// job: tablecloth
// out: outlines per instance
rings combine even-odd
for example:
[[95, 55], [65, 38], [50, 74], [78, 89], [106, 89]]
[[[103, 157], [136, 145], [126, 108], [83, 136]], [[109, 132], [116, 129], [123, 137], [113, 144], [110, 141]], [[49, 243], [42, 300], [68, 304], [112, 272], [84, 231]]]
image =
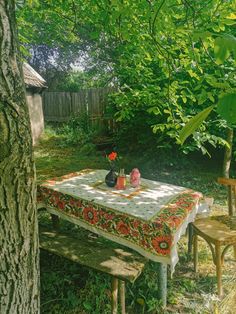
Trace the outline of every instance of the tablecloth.
[[177, 243], [180, 237], [186, 230], [188, 223], [194, 221], [202, 194], [193, 190], [178, 186], [156, 181], [141, 178], [141, 185], [137, 188], [132, 188], [129, 184], [125, 190], [118, 190], [106, 186], [104, 180], [107, 170], [84, 170], [84, 171], [72, 173], [61, 177], [46, 181], [38, 186], [37, 197], [39, 207], [46, 207], [50, 212], [81, 226], [86, 229], [101, 235], [113, 241], [120, 243], [137, 251], [144, 256], [152, 260], [170, 265], [172, 272], [178, 260]]

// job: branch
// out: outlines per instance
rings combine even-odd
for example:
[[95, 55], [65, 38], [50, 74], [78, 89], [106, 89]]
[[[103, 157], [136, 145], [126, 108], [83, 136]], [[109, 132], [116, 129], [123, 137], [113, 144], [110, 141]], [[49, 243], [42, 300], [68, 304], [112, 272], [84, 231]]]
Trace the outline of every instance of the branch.
[[162, 0], [162, 2], [156, 12], [154, 16], [154, 18], [152, 24], [152, 33], [155, 34], [156, 33], [155, 30], [155, 25], [157, 17], [161, 9], [165, 2], [165, 0]]

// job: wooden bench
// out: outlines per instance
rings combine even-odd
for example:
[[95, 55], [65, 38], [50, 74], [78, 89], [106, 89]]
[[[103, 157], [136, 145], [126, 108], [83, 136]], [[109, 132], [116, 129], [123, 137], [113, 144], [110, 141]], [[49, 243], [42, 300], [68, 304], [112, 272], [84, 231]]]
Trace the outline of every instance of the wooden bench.
[[117, 248], [110, 246], [108, 241], [104, 243], [98, 238], [79, 237], [74, 234], [56, 231], [52, 229], [40, 227], [39, 235], [40, 243], [40, 248], [78, 263], [85, 266], [92, 268], [112, 276], [112, 313], [116, 314], [118, 306], [118, 284], [119, 286], [121, 313], [125, 314], [125, 281], [133, 283], [141, 273], [147, 260], [135, 252], [131, 252], [123, 248]]

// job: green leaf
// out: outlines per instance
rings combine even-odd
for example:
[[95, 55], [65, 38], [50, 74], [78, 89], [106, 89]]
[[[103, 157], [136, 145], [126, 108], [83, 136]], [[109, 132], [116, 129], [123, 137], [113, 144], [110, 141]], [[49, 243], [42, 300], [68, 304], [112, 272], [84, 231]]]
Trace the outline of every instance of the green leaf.
[[202, 123], [207, 117], [210, 113], [214, 107], [214, 105], [208, 107], [199, 113], [195, 116], [191, 118], [181, 131], [179, 135], [179, 139], [181, 146], [185, 141]]
[[216, 59], [216, 62], [219, 64], [223, 63], [229, 56], [230, 53], [228, 48], [225, 44], [225, 40], [223, 38], [219, 37], [215, 39], [215, 42], [214, 51]]
[[227, 94], [222, 97], [219, 101], [217, 105], [217, 111], [227, 122], [231, 126], [236, 124], [236, 93], [231, 93], [233, 94]]
[[142, 298], [137, 298], [136, 301], [137, 303], [143, 306], [144, 306], [145, 302], [146, 301]]
[[83, 302], [83, 305], [86, 310], [92, 310], [93, 306], [92, 308], [91, 302], [90, 304], [88, 301], [84, 301], [86, 302]]
[[233, 36], [229, 34], [225, 34], [220, 37], [215, 38], [214, 54], [215, 52], [216, 62], [219, 64], [223, 63], [229, 56], [230, 55], [230, 51], [232, 51], [236, 57], [236, 38]]

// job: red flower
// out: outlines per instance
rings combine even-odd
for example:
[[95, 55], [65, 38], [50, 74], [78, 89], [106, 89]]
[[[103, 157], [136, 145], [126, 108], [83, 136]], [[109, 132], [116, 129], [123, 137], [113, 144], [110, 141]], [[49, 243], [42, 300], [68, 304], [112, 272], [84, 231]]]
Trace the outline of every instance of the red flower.
[[149, 232], [150, 230], [150, 228], [148, 224], [143, 224], [143, 227], [142, 228], [144, 232]]
[[125, 223], [121, 222], [120, 221], [117, 225], [117, 227], [116, 227], [118, 232], [122, 234], [127, 235], [130, 233], [130, 229]]
[[69, 202], [71, 206], [74, 206], [75, 204], [75, 200], [74, 199], [70, 199]]
[[159, 218], [157, 218], [153, 224], [153, 226], [157, 229], [159, 229], [163, 227], [163, 220]]
[[173, 216], [169, 217], [170, 222], [169, 220], [170, 225], [175, 227], [179, 226], [182, 220], [180, 217], [174, 216]]
[[134, 231], [131, 231], [132, 236], [134, 237], [138, 237], [139, 236], [139, 232], [132, 230]]
[[188, 211], [191, 210], [194, 205], [194, 203], [187, 201], [179, 201], [177, 202], [176, 203], [176, 204], [178, 207]]
[[147, 241], [143, 240], [140, 241], [140, 245], [142, 245], [144, 247], [149, 248], [150, 246]]
[[84, 219], [91, 223], [92, 224], [96, 224], [98, 221], [98, 217], [96, 209], [95, 211], [92, 207], [88, 207], [83, 209], [83, 213]]
[[140, 222], [136, 220], [132, 222], [133, 228], [137, 229], [139, 226]]
[[104, 213], [104, 215], [105, 219], [110, 220], [112, 220], [114, 217], [114, 215], [108, 213]]
[[64, 209], [65, 207], [65, 203], [61, 201], [60, 200], [57, 204], [57, 205], [60, 209]]
[[108, 157], [110, 161], [114, 161], [116, 159], [117, 155], [117, 153], [115, 152], [113, 152], [109, 154]]
[[77, 207], [80, 208], [82, 207], [82, 202], [81, 201], [77, 201], [76, 204]]
[[108, 229], [106, 230], [110, 229], [110, 224], [107, 222], [105, 222], [105, 223], [101, 225], [102, 230], [103, 229]]
[[170, 249], [172, 240], [171, 237], [167, 236], [159, 236], [152, 239], [152, 244], [157, 253], [159, 253], [163, 255], [166, 255], [170, 253]]

